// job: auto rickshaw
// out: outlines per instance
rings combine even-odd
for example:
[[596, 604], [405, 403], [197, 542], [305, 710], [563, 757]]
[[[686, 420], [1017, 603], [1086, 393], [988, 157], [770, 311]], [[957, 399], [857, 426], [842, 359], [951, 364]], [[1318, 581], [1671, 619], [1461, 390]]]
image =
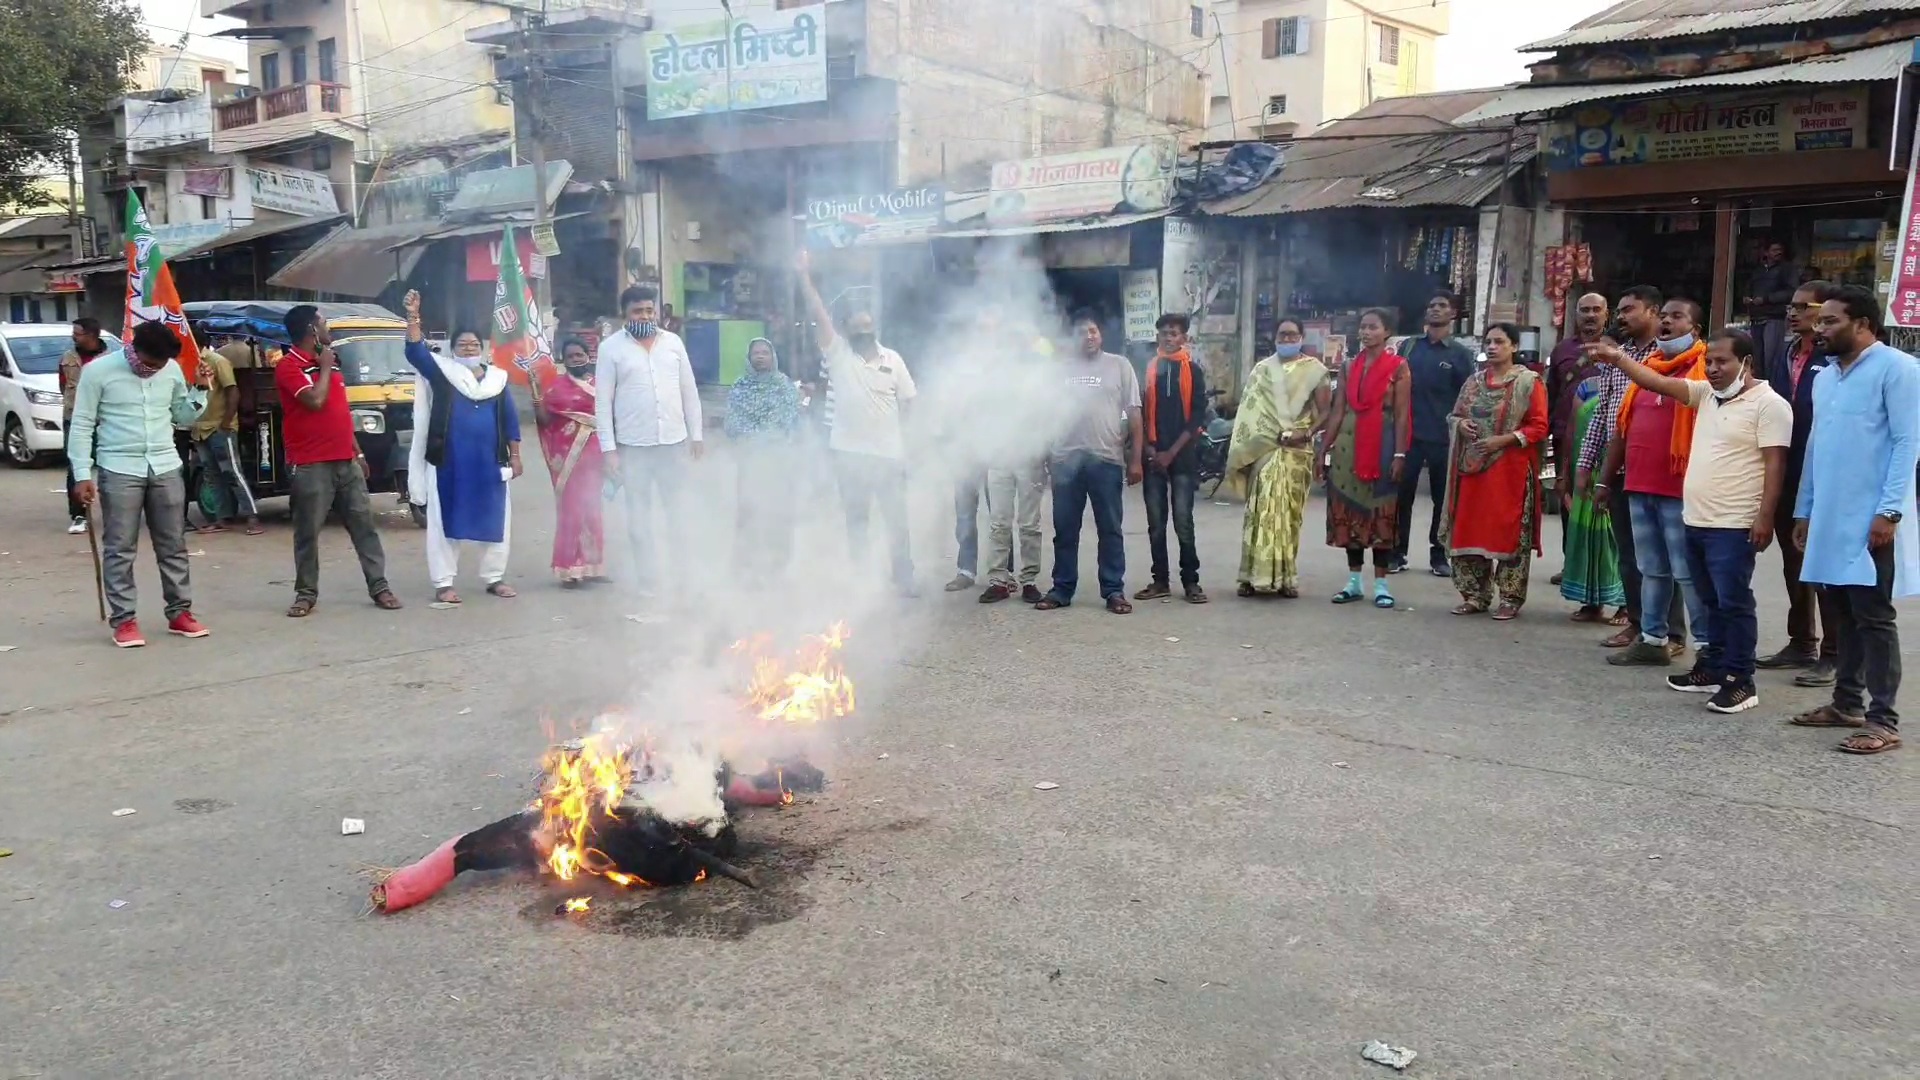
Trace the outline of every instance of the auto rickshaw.
[[[369, 464], [368, 488], [373, 493], [395, 493], [406, 503], [407, 470], [413, 433], [415, 371], [405, 358], [406, 322], [379, 304], [321, 303], [315, 305], [327, 322], [360, 447]], [[186, 302], [181, 309], [204, 349], [239, 342], [248, 348], [232, 365], [240, 391], [238, 457], [257, 499], [290, 495], [292, 478], [285, 462], [283, 414], [273, 372], [290, 345], [284, 324], [286, 313], [299, 304], [287, 301]], [[207, 477], [194, 477], [191, 485], [204, 514], [217, 514], [219, 496]]]

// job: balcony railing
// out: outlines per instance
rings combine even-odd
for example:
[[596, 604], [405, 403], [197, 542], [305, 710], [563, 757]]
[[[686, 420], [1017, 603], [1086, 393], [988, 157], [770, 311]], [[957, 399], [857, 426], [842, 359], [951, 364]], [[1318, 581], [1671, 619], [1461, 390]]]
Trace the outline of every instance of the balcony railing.
[[231, 101], [216, 107], [216, 131], [224, 131], [311, 113], [337, 117], [348, 110], [347, 87], [336, 83], [308, 82], [288, 86]]

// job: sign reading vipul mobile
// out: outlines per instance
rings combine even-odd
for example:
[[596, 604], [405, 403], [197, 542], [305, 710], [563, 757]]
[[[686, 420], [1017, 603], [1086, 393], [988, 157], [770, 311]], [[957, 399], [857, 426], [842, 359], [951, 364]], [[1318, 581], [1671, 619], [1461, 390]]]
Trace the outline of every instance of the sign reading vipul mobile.
[[939, 187], [929, 186], [849, 196], [809, 199], [806, 208], [807, 246], [818, 248], [844, 248], [890, 240], [930, 236], [940, 228], [943, 211], [943, 192]]
[[716, 19], [645, 34], [648, 120], [774, 107], [827, 100], [826, 4], [817, 4], [737, 18]]

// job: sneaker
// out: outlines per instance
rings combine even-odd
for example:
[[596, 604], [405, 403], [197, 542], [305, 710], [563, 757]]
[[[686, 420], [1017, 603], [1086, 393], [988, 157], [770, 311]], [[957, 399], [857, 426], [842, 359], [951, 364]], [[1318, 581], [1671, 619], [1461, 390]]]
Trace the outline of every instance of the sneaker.
[[1021, 598], [1024, 603], [1030, 604], [1038, 604], [1045, 598], [1045, 594], [1034, 584], [1026, 584], [1021, 591]]
[[1707, 703], [1707, 708], [1717, 713], [1731, 715], [1757, 707], [1760, 703], [1753, 680], [1728, 678]]
[[944, 586], [944, 591], [951, 593], [966, 591], [972, 589], [976, 583], [974, 575], [960, 573]]
[[1669, 688], [1676, 691], [1686, 693], [1714, 693], [1720, 689], [1723, 681], [1721, 677], [1707, 671], [1703, 668], [1697, 666], [1685, 674], [1669, 676], [1666, 681]]
[[978, 601], [983, 604], [990, 604], [1005, 601], [1013, 595], [1012, 588], [1004, 584], [996, 583], [990, 585], [980, 593]]
[[135, 620], [130, 620], [113, 628], [112, 636], [115, 646], [119, 648], [134, 648], [146, 646], [146, 642]]
[[85, 534], [88, 530], [88, 519], [84, 516], [76, 516], [71, 519], [69, 526], [66, 531], [68, 535], [80, 535]]
[[1430, 571], [1433, 576], [1441, 578], [1449, 578], [1453, 575], [1450, 563], [1443, 561], [1436, 561], [1431, 564]]
[[1401, 558], [1396, 558], [1390, 564], [1387, 571], [1389, 575], [1404, 574], [1408, 568], [1408, 564], [1406, 560]]
[[1609, 657], [1607, 661], [1612, 666], [1671, 666], [1672, 656], [1666, 645], [1649, 643], [1642, 640], [1634, 643], [1621, 652]]
[[186, 611], [174, 618], [168, 623], [168, 633], [188, 638], [202, 638], [210, 635], [210, 631], [198, 621], [191, 611]]

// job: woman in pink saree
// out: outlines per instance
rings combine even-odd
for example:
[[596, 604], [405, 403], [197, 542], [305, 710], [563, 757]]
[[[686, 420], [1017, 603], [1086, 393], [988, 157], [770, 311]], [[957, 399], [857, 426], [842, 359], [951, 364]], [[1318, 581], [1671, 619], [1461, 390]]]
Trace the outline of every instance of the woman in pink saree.
[[570, 338], [562, 344], [562, 369], [547, 380], [536, 410], [541, 448], [555, 483], [556, 519], [552, 567], [563, 588], [577, 588], [586, 582], [606, 582], [604, 562], [602, 452], [595, 434], [594, 363], [583, 342]]

